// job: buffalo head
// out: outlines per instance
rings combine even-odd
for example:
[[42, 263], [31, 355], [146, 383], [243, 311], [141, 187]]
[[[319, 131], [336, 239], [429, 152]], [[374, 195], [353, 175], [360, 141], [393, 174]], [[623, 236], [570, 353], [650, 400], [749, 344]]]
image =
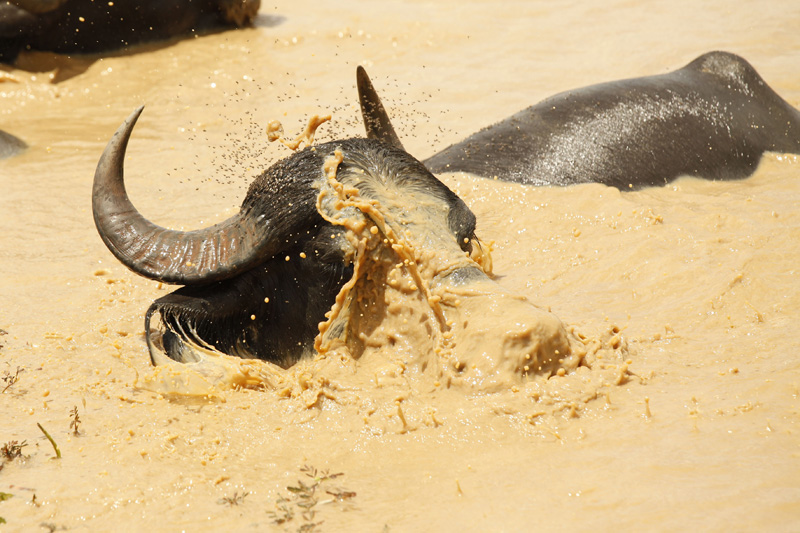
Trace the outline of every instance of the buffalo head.
[[[444, 367], [469, 375], [475, 382], [490, 383], [492, 373], [505, 368], [522, 376], [529, 371], [552, 371], [571, 355], [570, 337], [556, 318], [497, 285], [487, 274], [475, 233], [476, 218], [463, 201], [404, 150], [376, 139], [349, 139], [322, 144], [302, 150], [271, 166], [252, 183], [239, 212], [225, 221], [203, 230], [183, 232], [158, 227], [139, 214], [127, 197], [123, 181], [123, 159], [129, 137], [142, 109], [137, 109], [119, 128], [103, 153], [96, 172], [93, 191], [93, 210], [97, 229], [111, 252], [132, 271], [157, 281], [184, 286], [153, 303], [146, 315], [145, 330], [153, 364], [174, 360], [190, 364], [210, 351], [246, 358], [260, 358], [287, 368], [306, 355], [344, 345], [355, 358], [376, 338], [392, 344], [424, 327], [423, 336], [433, 340]], [[376, 335], [386, 314], [403, 314], [401, 300], [389, 294], [409, 296], [424, 305], [423, 317], [406, 315], [394, 331]], [[160, 319], [160, 335], [150, 328], [153, 316]]]

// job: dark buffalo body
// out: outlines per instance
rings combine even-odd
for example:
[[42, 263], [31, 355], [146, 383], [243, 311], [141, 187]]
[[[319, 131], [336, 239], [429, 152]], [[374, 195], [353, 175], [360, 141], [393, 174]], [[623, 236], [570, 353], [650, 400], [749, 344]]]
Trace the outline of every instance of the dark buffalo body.
[[62, 53], [94, 53], [121, 49], [134, 44], [167, 39], [215, 28], [242, 26], [250, 23], [258, 11], [260, 0], [148, 0], [142, 1], [120, 0], [112, 2], [104, 0], [12, 0], [0, 3], [0, 62], [12, 63], [20, 51], [25, 49], [51, 51]]
[[685, 67], [667, 74], [605, 83], [558, 94], [481, 131], [423, 161], [435, 173], [458, 171], [470, 172], [484, 177], [535, 185], [567, 185], [576, 183], [597, 182], [625, 189], [666, 184], [682, 174], [716, 180], [741, 179], [753, 173], [765, 151], [800, 153], [800, 113], [773, 91], [746, 60], [730, 53], [712, 52], [700, 56]]

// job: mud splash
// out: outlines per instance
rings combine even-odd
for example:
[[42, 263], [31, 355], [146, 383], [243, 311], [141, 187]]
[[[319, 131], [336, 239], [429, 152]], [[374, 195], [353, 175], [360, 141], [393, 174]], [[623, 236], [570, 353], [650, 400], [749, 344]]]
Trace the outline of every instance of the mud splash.
[[316, 209], [329, 222], [344, 229], [341, 239], [354, 268], [353, 276], [341, 289], [316, 338], [314, 356], [286, 370], [270, 363], [227, 356], [208, 347], [192, 345], [199, 362], [179, 364], [166, 359], [142, 380], [141, 388], [170, 397], [223, 398], [226, 390], [246, 388], [272, 392], [308, 408], [321, 408], [324, 400], [359, 406], [358, 412], [378, 397], [402, 398], [404, 408], [389, 415], [403, 418], [402, 431], [408, 430], [408, 420], [421, 419], [437, 404], [435, 392], [446, 388], [466, 397], [489, 393], [497, 396], [504, 412], [532, 419], [566, 410], [574, 417], [584, 404], [603, 395], [603, 390], [626, 382], [631, 377], [627, 346], [617, 328], [598, 338], [590, 339], [564, 324], [550, 312], [532, 305], [524, 296], [509, 291], [481, 273], [481, 264], [492, 264], [488, 246], [474, 246], [478, 253], [464, 253], [450, 236], [439, 204], [424, 194], [382, 190], [373, 184], [366, 197], [347, 175], [340, 181], [337, 170], [344, 157], [338, 150], [326, 159]]

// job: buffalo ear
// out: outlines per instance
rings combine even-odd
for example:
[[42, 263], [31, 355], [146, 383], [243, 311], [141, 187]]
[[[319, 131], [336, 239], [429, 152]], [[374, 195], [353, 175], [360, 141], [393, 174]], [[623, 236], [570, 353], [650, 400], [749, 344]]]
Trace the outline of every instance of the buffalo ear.
[[367, 137], [371, 139], [375, 139], [395, 148], [405, 150], [394, 129], [377, 93], [374, 88], [364, 68], [358, 65], [357, 70], [357, 85], [362, 115], [366, 131]]

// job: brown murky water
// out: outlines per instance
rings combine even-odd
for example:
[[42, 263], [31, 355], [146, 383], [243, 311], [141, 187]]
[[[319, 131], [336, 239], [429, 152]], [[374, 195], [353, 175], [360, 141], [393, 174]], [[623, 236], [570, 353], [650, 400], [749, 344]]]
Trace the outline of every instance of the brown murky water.
[[[143, 313], [151, 301], [168, 290], [129, 272], [112, 258], [95, 232], [90, 207], [91, 182], [98, 156], [116, 127], [140, 103], [147, 106], [131, 141], [126, 162], [128, 191], [144, 215], [163, 225], [187, 230], [221, 220], [236, 210], [250, 179], [287, 150], [267, 142], [265, 127], [274, 118], [296, 133], [310, 114], [332, 112], [334, 121], [319, 128], [319, 141], [362, 133], [354, 85], [356, 64], [366, 65], [408, 150], [421, 159], [480, 128], [556, 92], [596, 82], [671, 71], [710, 49], [725, 49], [745, 56], [781, 96], [800, 107], [800, 7], [793, 3], [764, 3], [576, 4], [563, 7], [525, 2], [300, 3], [265, 4], [253, 29], [201, 37], [124, 57], [76, 60], [50, 85], [50, 73], [8, 72], [19, 81], [0, 81], [0, 126], [32, 145], [23, 156], [0, 162], [0, 330], [0, 375], [20, 377], [0, 395], [0, 442], [27, 441], [23, 454], [0, 471], [0, 492], [14, 495], [0, 504], [3, 530], [36, 530], [42, 523], [74, 530], [293, 530], [313, 522], [322, 531], [482, 531], [635, 529], [794, 530], [800, 522], [800, 345], [793, 329], [799, 319], [800, 161], [794, 156], [768, 155], [756, 175], [744, 182], [714, 183], [683, 179], [668, 187], [625, 194], [596, 184], [559, 189], [529, 188], [457, 175], [442, 176], [478, 215], [480, 238], [495, 242], [493, 257], [497, 283], [554, 312], [594, 350], [592, 370], [512, 384], [490, 393], [466, 386], [441, 387], [417, 375], [396, 353], [380, 348], [356, 364], [338, 358], [276, 374], [267, 389], [205, 389], [208, 397], [165, 394], [175, 386], [152, 372], [143, 338]], [[345, 475], [320, 483], [312, 516], [302, 516], [298, 480], [313, 484], [303, 465]], [[58, 460], [36, 423], [48, 429], [63, 454]], [[80, 435], [72, 435], [70, 411], [78, 406]], [[294, 519], [277, 526], [274, 520], [294, 511]]]

